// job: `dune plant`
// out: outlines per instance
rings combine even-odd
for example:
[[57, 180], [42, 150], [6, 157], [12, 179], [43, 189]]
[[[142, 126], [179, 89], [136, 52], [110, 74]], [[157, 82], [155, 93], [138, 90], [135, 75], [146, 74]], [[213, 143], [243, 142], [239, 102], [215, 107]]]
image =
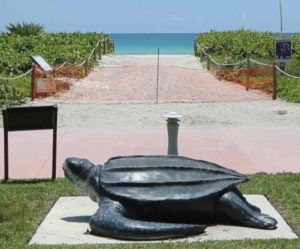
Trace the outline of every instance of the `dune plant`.
[[18, 23], [14, 24], [10, 23], [7, 27], [6, 25], [7, 33], [10, 35], [16, 35], [25, 36], [34, 35], [38, 35], [44, 32], [44, 28], [41, 24], [37, 24], [24, 22], [22, 23]]

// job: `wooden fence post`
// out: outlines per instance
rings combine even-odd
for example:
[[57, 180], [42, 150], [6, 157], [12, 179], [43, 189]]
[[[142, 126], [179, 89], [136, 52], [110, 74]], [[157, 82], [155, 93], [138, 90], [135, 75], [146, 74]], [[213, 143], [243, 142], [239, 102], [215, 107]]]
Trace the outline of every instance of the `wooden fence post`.
[[104, 56], [106, 53], [106, 47], [107, 43], [106, 45], [107, 41], [107, 38], [106, 40], [105, 38], [104, 42], [103, 46], [104, 45], [103, 52]]
[[99, 60], [103, 59], [102, 58], [102, 39], [99, 43], [98, 47], [99, 53]]
[[115, 53], [115, 50], [114, 41], [112, 41], [112, 53]]
[[277, 77], [276, 73], [277, 73], [276, 67], [276, 63], [274, 61], [273, 66], [273, 68], [272, 73], [273, 71], [272, 75], [273, 74], [272, 84], [273, 88], [272, 99], [275, 100], [276, 100], [277, 96]]
[[203, 52], [201, 48], [200, 49], [200, 62], [203, 62], [203, 56], [204, 58], [203, 53]]
[[97, 61], [97, 52], [95, 47], [93, 54], [94, 56], [94, 60]]
[[251, 58], [247, 57], [247, 62], [246, 77], [246, 91], [250, 90], [249, 89], [250, 83], [250, 59]]
[[208, 56], [207, 63], [207, 69], [209, 72], [210, 68], [210, 58]]
[[31, 100], [34, 100], [35, 98], [35, 89], [36, 73], [36, 65], [33, 64], [32, 67], [31, 87]]

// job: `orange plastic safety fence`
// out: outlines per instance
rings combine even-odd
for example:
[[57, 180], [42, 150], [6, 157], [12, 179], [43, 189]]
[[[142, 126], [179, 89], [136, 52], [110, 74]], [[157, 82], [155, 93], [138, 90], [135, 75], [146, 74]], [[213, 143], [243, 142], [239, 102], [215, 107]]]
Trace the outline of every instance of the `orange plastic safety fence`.
[[68, 66], [64, 66], [57, 70], [55, 70], [55, 76], [58, 77], [63, 77], [79, 79], [86, 77], [90, 72], [92, 68], [90, 67], [83, 66], [79, 66], [67, 65]]
[[40, 68], [36, 66], [34, 71], [33, 94], [33, 98], [47, 97], [61, 91], [69, 90], [72, 83], [75, 80], [81, 79], [87, 76], [91, 72], [91, 67], [79, 66], [72, 66], [68, 65], [60, 68], [56, 70], [49, 72], [45, 72]]
[[239, 84], [245, 86], [246, 89], [251, 89], [260, 90], [268, 94], [272, 94], [273, 84], [273, 69], [271, 65], [266, 66], [262, 65], [252, 65], [248, 67], [222, 67], [212, 64], [214, 65], [210, 65], [209, 70], [212, 74], [214, 74], [217, 79], [221, 79]]

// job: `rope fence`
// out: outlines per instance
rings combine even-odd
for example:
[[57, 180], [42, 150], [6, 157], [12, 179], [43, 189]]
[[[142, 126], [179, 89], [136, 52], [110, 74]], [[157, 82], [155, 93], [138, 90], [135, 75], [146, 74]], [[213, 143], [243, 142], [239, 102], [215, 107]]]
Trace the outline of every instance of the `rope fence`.
[[29, 70], [23, 74], [19, 75], [20, 76], [10, 77], [0, 77], [1, 80], [6, 80], [7, 81], [19, 79], [24, 77], [28, 75], [32, 72], [32, 69]]
[[[33, 99], [37, 97], [45, 97], [53, 94], [59, 91], [69, 89], [69, 85], [73, 83], [74, 81], [82, 78], [87, 76], [91, 70], [92, 66], [91, 68], [89, 61], [94, 57], [94, 61], [101, 60], [102, 56], [108, 52], [114, 51], [114, 44], [113, 40], [108, 37], [104, 39], [99, 39], [96, 44], [91, 50], [87, 57], [82, 62], [78, 64], [74, 64], [70, 65], [68, 60], [65, 61], [60, 65], [56, 67], [54, 66], [52, 71], [49, 73], [45, 72], [44, 73], [42, 69], [35, 65], [33, 65], [31, 69], [24, 73], [20, 75], [12, 77], [4, 77], [0, 76], [0, 80], [4, 81], [4, 84], [8, 84], [8, 82], [20, 79], [30, 75], [31, 73], [31, 98]], [[26, 83], [27, 81], [30, 79], [26, 79]]]
[[200, 62], [206, 62], [206, 69], [216, 76], [220, 80], [225, 80], [237, 83], [243, 85], [247, 91], [250, 89], [260, 90], [268, 94], [271, 94], [274, 101], [277, 97], [277, 76], [278, 72], [288, 77], [296, 79], [300, 79], [300, 76], [291, 75], [283, 70], [274, 63], [272, 64], [268, 64], [249, 58], [237, 62], [227, 63], [221, 63], [217, 61], [199, 45], [199, 43], [195, 42], [194, 50], [196, 57], [198, 54], [200, 58]]
[[288, 73], [284, 71], [280, 68], [277, 66], [276, 65], [276, 69], [284, 75], [295, 79], [300, 79], [300, 76], [295, 76]]
[[61, 65], [56, 68], [49, 74], [43, 72], [39, 67], [35, 66], [33, 68], [34, 72], [32, 74], [32, 89], [31, 98], [34, 99], [38, 97], [46, 97], [60, 91], [69, 90], [70, 85], [76, 81], [85, 77], [89, 74], [92, 68], [88, 63], [91, 58], [94, 57], [94, 60], [101, 59], [102, 55], [107, 53], [108, 49], [113, 50], [114, 48], [113, 42], [108, 38], [104, 39], [99, 39], [95, 46], [91, 50], [87, 58], [80, 63], [76, 65], [69, 65], [69, 61], [66, 61]]
[[[99, 48], [99, 44], [101, 43], [105, 43], [103, 53], [100, 51], [102, 50], [98, 50], [99, 58], [100, 60], [102, 54], [106, 54], [107, 49], [108, 45], [107, 43], [111, 43], [110, 46], [111, 46], [111, 50], [114, 51], [114, 46], [113, 41], [112, 41], [108, 38], [104, 39], [99, 39], [95, 46], [96, 47], [93, 47], [90, 53], [87, 58], [82, 62], [77, 65], [78, 66], [82, 66], [86, 64], [92, 57], [94, 55], [95, 59], [97, 55], [96, 52], [97, 52], [96, 49]], [[31, 73], [32, 73], [32, 69], [31, 69], [26, 72], [20, 75], [12, 77], [4, 77], [0, 76], [0, 80], [5, 80], [7, 81], [19, 79], [28, 75]], [[66, 61], [62, 63], [59, 67], [55, 68], [55, 70], [59, 70], [69, 63], [67, 60]]]

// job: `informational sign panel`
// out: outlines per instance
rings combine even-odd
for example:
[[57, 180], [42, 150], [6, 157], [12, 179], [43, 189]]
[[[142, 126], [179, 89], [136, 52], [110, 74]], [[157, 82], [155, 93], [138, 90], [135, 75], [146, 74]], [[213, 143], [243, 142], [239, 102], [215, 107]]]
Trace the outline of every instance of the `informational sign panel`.
[[288, 61], [292, 59], [292, 44], [291, 39], [277, 39], [276, 42], [275, 56], [275, 60], [280, 62], [281, 61]]
[[44, 58], [38, 55], [36, 56], [31, 56], [31, 59], [40, 67], [41, 67], [44, 72], [53, 71], [53, 69]]
[[41, 78], [36, 80], [36, 89], [35, 87], [36, 93], [55, 93], [57, 91], [55, 82], [54, 81], [52, 78]]

